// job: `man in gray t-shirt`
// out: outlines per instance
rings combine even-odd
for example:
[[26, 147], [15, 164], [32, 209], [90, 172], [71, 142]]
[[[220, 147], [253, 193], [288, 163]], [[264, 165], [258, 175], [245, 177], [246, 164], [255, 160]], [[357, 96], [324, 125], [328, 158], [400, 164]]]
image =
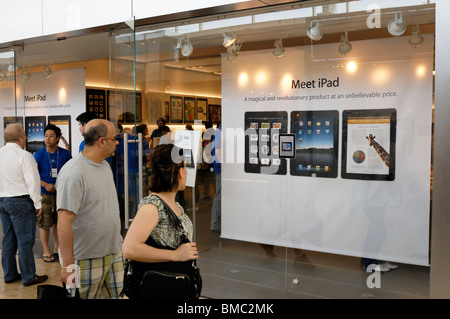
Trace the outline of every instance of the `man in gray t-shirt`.
[[57, 194], [58, 226], [62, 266], [61, 275], [62, 282], [69, 286], [73, 280], [72, 269], [79, 267], [80, 291], [81, 298], [117, 298], [123, 286], [123, 258], [121, 252], [122, 238], [120, 232], [120, 214], [117, 194], [110, 166], [104, 159], [113, 155], [118, 142], [114, 125], [109, 121], [98, 119], [88, 122], [85, 131], [85, 149], [71, 160], [67, 162], [58, 175], [56, 184]]

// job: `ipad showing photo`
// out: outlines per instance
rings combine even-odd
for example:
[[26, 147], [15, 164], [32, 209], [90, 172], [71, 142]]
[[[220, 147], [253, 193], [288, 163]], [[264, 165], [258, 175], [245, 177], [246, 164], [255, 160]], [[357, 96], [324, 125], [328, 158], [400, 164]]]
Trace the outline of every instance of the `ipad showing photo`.
[[378, 180], [387, 180], [391, 181], [395, 179], [395, 154], [396, 132], [396, 109], [372, 109], [370, 110], [344, 110], [343, 115], [343, 137], [342, 160], [342, 178], [355, 179]]
[[335, 110], [326, 110], [322, 111], [291, 111], [291, 131], [295, 136], [295, 158], [290, 160], [290, 174], [296, 176], [307, 176], [337, 178], [338, 172], [338, 157], [339, 113]]
[[45, 146], [44, 137], [44, 131], [46, 124], [46, 116], [31, 116], [29, 117], [25, 117], [25, 131], [27, 135], [26, 150], [32, 153], [34, 153]]
[[245, 128], [246, 132], [245, 141], [245, 161], [244, 168], [246, 173], [267, 174], [272, 174], [285, 175], [287, 171], [286, 159], [280, 157], [279, 137], [280, 133], [287, 133], [288, 119], [288, 113], [283, 111], [279, 112], [245, 112]]
[[71, 151], [71, 119], [70, 115], [59, 115], [57, 116], [48, 116], [48, 120], [49, 124], [52, 124], [58, 126], [61, 130], [61, 137], [58, 146], [62, 148], [67, 149], [70, 153]]

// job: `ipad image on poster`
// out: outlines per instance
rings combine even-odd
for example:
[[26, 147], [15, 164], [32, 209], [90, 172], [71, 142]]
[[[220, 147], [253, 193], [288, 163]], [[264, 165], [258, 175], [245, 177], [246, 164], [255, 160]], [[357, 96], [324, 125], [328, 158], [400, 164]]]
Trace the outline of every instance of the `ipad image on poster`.
[[71, 137], [71, 116], [69, 115], [56, 115], [54, 116], [48, 116], [48, 123], [51, 124], [58, 126], [61, 130], [61, 137], [58, 146], [62, 148], [67, 149], [70, 153], [71, 151], [71, 144], [72, 146]]
[[395, 157], [396, 135], [396, 109], [391, 108], [387, 109], [353, 110], [343, 110], [342, 153], [342, 178], [351, 179], [378, 180], [384, 180], [391, 181], [395, 179]]
[[4, 117], [4, 127], [5, 129], [8, 124], [16, 123], [20, 123], [22, 126], [23, 128], [23, 117], [21, 116], [16, 116], [18, 117], [12, 116], [9, 117]]
[[286, 175], [287, 171], [287, 166], [286, 159], [279, 157], [280, 152], [279, 135], [282, 133], [287, 133], [288, 125], [288, 113], [284, 111], [270, 111], [262, 112], [246, 112], [244, 122], [245, 128], [245, 160], [244, 169], [246, 173], [265, 174], [270, 175], [274, 174], [279, 175]]
[[336, 178], [338, 174], [338, 154], [339, 132], [339, 112], [336, 110], [319, 110], [315, 111], [291, 111], [291, 131], [295, 136], [295, 158], [290, 159], [290, 173], [294, 176], [306, 176]]
[[41, 148], [45, 147], [44, 136], [44, 131], [46, 124], [46, 116], [31, 116], [29, 117], [25, 117], [25, 130], [27, 137], [26, 146], [26, 150], [33, 154]]

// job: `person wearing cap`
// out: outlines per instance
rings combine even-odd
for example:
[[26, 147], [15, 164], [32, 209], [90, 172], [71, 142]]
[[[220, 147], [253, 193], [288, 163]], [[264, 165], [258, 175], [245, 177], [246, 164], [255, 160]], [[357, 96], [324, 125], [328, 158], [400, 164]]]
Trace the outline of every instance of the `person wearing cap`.
[[[36, 275], [36, 268], [33, 250], [36, 234], [36, 218], [41, 215], [42, 211], [40, 180], [37, 164], [32, 154], [24, 150], [26, 143], [26, 135], [21, 123], [14, 123], [7, 126], [4, 131], [4, 139], [5, 145], [0, 150], [0, 198], [0, 217], [3, 233], [1, 255], [4, 278], [6, 284], [21, 280], [24, 286], [28, 286], [41, 283], [47, 280], [48, 276], [44, 275], [40, 276]], [[17, 269], [16, 252], [18, 256], [20, 274]]]

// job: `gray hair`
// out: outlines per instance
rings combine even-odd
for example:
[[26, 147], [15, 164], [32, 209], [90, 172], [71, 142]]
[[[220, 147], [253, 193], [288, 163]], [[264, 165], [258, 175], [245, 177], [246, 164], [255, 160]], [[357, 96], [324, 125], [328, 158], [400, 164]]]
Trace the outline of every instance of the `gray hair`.
[[8, 143], [14, 143], [18, 142], [19, 138], [24, 138], [25, 136], [23, 129], [22, 124], [18, 123], [12, 123], [7, 125], [4, 131], [4, 140], [5, 144]]

